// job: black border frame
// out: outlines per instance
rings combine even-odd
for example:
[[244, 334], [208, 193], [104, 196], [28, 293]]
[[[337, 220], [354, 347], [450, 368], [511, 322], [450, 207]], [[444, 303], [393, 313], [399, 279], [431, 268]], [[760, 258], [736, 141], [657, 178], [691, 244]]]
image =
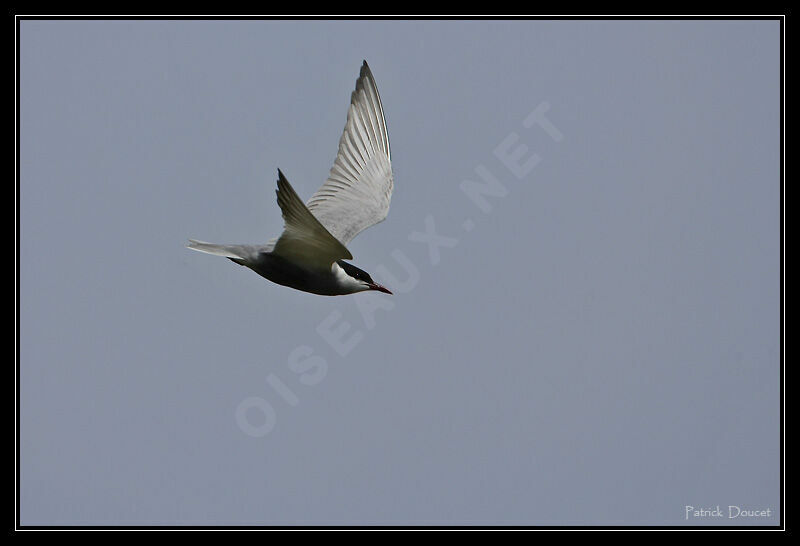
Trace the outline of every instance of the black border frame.
[[[16, 233], [15, 270], [15, 351], [16, 355], [15, 382], [15, 522], [8, 534], [31, 530], [92, 530], [101, 531], [124, 530], [405, 530], [690, 530], [694, 531], [713, 530], [733, 531], [738, 530], [789, 531], [785, 524], [784, 414], [785, 408], [784, 375], [784, 228], [784, 187], [785, 183], [784, 162], [785, 50], [784, 26], [788, 13], [778, 15], [692, 16], [646, 15], [606, 15], [476, 16], [400, 16], [312, 15], [308, 16], [288, 15], [260, 16], [159, 16], [115, 15], [103, 16], [81, 15], [13, 15], [15, 22], [15, 228]], [[20, 329], [20, 168], [20, 30], [22, 20], [291, 20], [539, 20], [623, 20], [628, 21], [657, 20], [776, 20], [780, 22], [779, 40], [780, 46], [780, 193], [780, 384], [779, 396], [780, 434], [779, 442], [780, 456], [780, 525], [755, 526], [683, 525], [666, 526], [606, 525], [567, 526], [467, 525], [437, 526], [411, 525], [383, 526], [299, 525], [295, 526], [269, 525], [135, 525], [131, 526], [51, 525], [20, 525], [21, 502], [20, 483]]]

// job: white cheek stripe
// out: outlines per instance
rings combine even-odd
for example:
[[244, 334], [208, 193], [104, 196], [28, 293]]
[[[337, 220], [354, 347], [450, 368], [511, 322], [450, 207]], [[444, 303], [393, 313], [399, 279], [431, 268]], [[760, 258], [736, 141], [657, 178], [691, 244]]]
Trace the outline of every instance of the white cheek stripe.
[[343, 282], [349, 277], [343, 269], [335, 262], [333, 262], [331, 268], [332, 272], [339, 282]]
[[333, 262], [331, 269], [338, 282], [341, 286], [350, 288], [354, 291], [362, 291], [368, 289], [364, 284], [348, 275], [341, 266], [340, 266], [335, 262]]

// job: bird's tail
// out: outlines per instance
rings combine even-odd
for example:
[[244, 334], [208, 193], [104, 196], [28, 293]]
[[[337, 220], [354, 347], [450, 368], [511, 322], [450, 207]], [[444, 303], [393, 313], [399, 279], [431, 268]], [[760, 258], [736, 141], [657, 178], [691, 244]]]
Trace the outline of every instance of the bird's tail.
[[224, 245], [214, 244], [190, 239], [186, 247], [190, 249], [209, 254], [226, 257], [240, 264], [240, 260], [245, 259], [247, 254], [241, 245]]

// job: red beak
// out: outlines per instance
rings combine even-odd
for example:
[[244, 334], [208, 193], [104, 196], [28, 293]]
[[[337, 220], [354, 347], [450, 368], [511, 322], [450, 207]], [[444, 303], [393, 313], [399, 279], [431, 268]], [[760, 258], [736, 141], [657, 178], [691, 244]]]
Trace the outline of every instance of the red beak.
[[376, 283], [369, 284], [371, 289], [386, 293], [392, 295], [392, 292], [385, 287], [381, 285]]

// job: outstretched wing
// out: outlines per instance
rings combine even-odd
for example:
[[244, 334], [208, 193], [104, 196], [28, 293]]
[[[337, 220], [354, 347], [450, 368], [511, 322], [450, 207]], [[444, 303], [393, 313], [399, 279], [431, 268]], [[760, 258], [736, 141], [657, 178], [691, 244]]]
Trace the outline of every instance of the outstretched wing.
[[385, 219], [388, 213], [393, 184], [393, 178], [391, 169], [389, 141], [382, 105], [373, 76], [364, 60], [351, 100], [345, 128], [339, 142], [338, 154], [327, 180], [308, 202], [308, 208], [333, 236], [346, 245], [361, 231]]
[[282, 212], [285, 224], [284, 231], [275, 243], [273, 253], [300, 265], [308, 267], [329, 270], [333, 262], [342, 259], [352, 259], [352, 255], [344, 245], [331, 234], [309, 210], [299, 197], [281, 171], [279, 169], [277, 200]]

